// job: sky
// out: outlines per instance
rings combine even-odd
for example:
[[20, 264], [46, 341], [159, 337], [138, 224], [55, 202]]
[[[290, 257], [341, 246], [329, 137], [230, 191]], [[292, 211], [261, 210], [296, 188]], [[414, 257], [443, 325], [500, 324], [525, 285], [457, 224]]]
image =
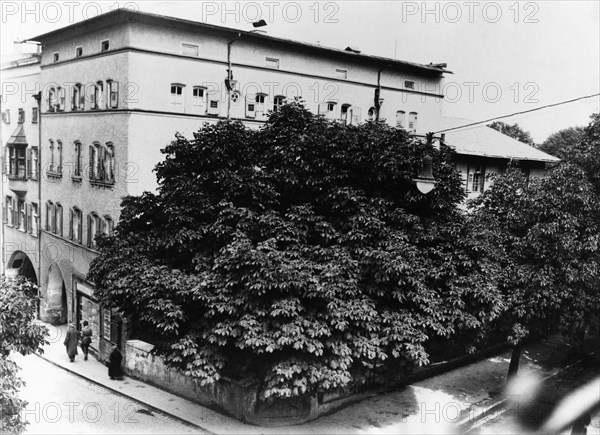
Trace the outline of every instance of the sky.
[[[122, 7], [251, 31], [251, 23], [263, 19], [268, 23], [263, 29], [271, 35], [343, 49], [348, 46], [357, 47], [364, 53], [421, 63], [446, 63], [453, 74], [446, 75], [444, 87], [444, 115], [478, 121], [528, 110], [600, 92], [600, 4], [599, 0], [581, 1], [407, 1], [276, 1], [272, 0], [243, 2], [201, 1], [165, 1], [110, 1], [104, 2], [53, 1], [43, 2], [1, 1], [0, 39], [3, 62], [20, 51], [27, 50], [27, 44], [14, 44], [13, 40], [23, 40]], [[590, 114], [600, 112], [600, 96], [504, 119], [509, 124], [517, 123], [531, 133], [536, 143], [541, 143], [551, 134], [563, 128], [588, 125]]]

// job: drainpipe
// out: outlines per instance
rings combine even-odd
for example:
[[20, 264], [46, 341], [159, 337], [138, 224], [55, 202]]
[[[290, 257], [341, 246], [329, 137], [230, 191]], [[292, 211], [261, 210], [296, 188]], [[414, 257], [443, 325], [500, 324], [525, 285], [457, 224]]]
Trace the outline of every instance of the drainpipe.
[[231, 47], [235, 41], [237, 41], [242, 36], [241, 32], [238, 32], [236, 37], [230, 41], [227, 46], [227, 60], [228, 66], [226, 83], [227, 93], [227, 119], [230, 119], [231, 99], [231, 82], [233, 78], [231, 60]]
[[[38, 189], [38, 211], [37, 234], [36, 233], [38, 244], [38, 296], [41, 297], [42, 279], [41, 273], [42, 269], [42, 248], [41, 237], [42, 193], [42, 181], [43, 179], [41, 171], [42, 167], [41, 163], [42, 161], [42, 92], [41, 91], [32, 96], [37, 101], [38, 111], [38, 152], [37, 167]], [[37, 316], [40, 316], [39, 311]]]
[[389, 64], [378, 70], [377, 77], [377, 87], [375, 91], [374, 101], [376, 110], [376, 121], [379, 121], [380, 117], [380, 109], [381, 105], [380, 101], [381, 87], [380, 78], [381, 80], [381, 72], [390, 67], [390, 65]]

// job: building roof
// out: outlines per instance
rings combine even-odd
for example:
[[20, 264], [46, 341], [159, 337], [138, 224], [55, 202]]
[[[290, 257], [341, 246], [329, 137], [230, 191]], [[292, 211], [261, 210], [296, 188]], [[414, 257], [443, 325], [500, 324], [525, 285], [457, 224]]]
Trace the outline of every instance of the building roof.
[[4, 70], [12, 68], [16, 68], [24, 66], [31, 65], [40, 64], [41, 60], [40, 56], [36, 54], [26, 54], [24, 55], [17, 55], [16, 58], [10, 60], [0, 65], [0, 69]]
[[17, 146], [22, 146], [26, 147], [28, 144], [24, 129], [22, 124], [19, 124], [19, 125], [7, 142], [6, 145]]
[[82, 29], [88, 30], [91, 24], [105, 22], [111, 24], [138, 20], [142, 21], [160, 23], [168, 27], [176, 25], [215, 30], [222, 32], [231, 33], [232, 37], [241, 34], [248, 38], [268, 40], [299, 47], [308, 48], [322, 52], [374, 63], [382, 67], [387, 66], [402, 67], [432, 74], [453, 73], [445, 68], [446, 64], [440, 63], [426, 65], [378, 56], [364, 54], [357, 50], [338, 49], [284, 38], [271, 36], [261, 32], [246, 31], [183, 19], [127, 9], [117, 9], [47, 33], [27, 39], [31, 41], [44, 42], [59, 36], [64, 32], [71, 36], [73, 32]]
[[[514, 139], [482, 124], [478, 125], [450, 131], [445, 133], [445, 143], [455, 149], [458, 154], [496, 158], [522, 160], [546, 162], [557, 162], [561, 160], [534, 147]], [[442, 130], [469, 124], [475, 122], [467, 119], [459, 118], [444, 117]]]

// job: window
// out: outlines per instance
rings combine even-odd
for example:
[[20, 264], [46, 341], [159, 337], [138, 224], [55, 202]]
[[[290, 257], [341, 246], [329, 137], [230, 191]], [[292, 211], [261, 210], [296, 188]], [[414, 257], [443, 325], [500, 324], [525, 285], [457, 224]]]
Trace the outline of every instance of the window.
[[270, 57], [266, 57], [266, 66], [270, 68], [274, 68], [278, 69], [279, 67], [279, 59]]
[[104, 90], [103, 82], [102, 81], [98, 81], [94, 86], [92, 98], [92, 109], [100, 109], [104, 108], [103, 94]]
[[351, 122], [350, 115], [350, 111], [351, 105], [349, 104], [343, 104], [341, 105], [340, 116], [340, 121], [344, 123], [345, 124], [350, 124]]
[[31, 203], [29, 216], [28, 229], [29, 233], [37, 237], [39, 225], [39, 213], [38, 204], [36, 203]]
[[17, 202], [17, 206], [16, 215], [17, 219], [16, 226], [19, 230], [24, 231], [26, 231], [26, 219], [25, 202], [22, 200], [18, 199]]
[[56, 110], [59, 111], [64, 111], [65, 109], [65, 89], [61, 87], [58, 87], [56, 91], [57, 93], [57, 101]]
[[80, 47], [76, 47], [76, 57], [81, 57], [83, 54], [83, 49], [80, 45]]
[[335, 77], [338, 78], [343, 79], [347, 79], [347, 71], [346, 69], [342, 69], [336, 68], [335, 73]]
[[406, 115], [404, 111], [397, 111], [396, 114], [396, 126], [399, 128], [405, 128], [405, 124], [406, 120], [405, 119], [405, 115]]
[[170, 102], [172, 110], [178, 112], [183, 112], [183, 105], [184, 101], [183, 96], [183, 89], [184, 85], [180, 84], [171, 84], [170, 89], [171, 97]]
[[28, 170], [27, 177], [33, 179], [38, 179], [38, 167], [39, 163], [38, 158], [38, 147], [30, 147], [27, 152], [27, 166]]
[[33, 107], [32, 110], [32, 122], [33, 124], [38, 123], [38, 107]]
[[82, 213], [80, 209], [74, 206], [70, 211], [69, 239], [77, 243], [82, 243]]
[[360, 123], [362, 119], [362, 109], [359, 107], [352, 107], [350, 110], [350, 116], [351, 124], [355, 124], [355, 125]]
[[92, 248], [96, 248], [96, 237], [99, 233], [99, 219], [98, 215], [94, 212], [93, 212], [88, 215], [88, 231], [87, 235], [88, 239], [87, 241], [88, 247]]
[[59, 61], [59, 52], [54, 52], [53, 55], [53, 62], [55, 63]]
[[11, 226], [15, 225], [14, 224], [14, 223], [13, 200], [11, 196], [6, 196], [5, 201], [5, 219], [7, 224]]
[[111, 217], [107, 215], [104, 216], [103, 234], [104, 234], [108, 236], [112, 236], [114, 231], [114, 223]]
[[58, 235], [61, 236], [63, 235], [63, 209], [61, 204], [57, 203], [54, 208], [54, 217], [53, 221], [54, 223], [53, 232]]
[[57, 143], [57, 154], [58, 160], [57, 162], [56, 173], [60, 174], [62, 173], [63, 157], [63, 150], [62, 141], [58, 140]]
[[102, 166], [102, 172], [104, 181], [109, 182], [114, 182], [115, 177], [114, 176], [114, 148], [113, 144], [109, 142], [102, 150], [103, 163]]
[[212, 115], [219, 115], [220, 113], [220, 109], [219, 100], [215, 99], [211, 99], [209, 102], [208, 111], [207, 109], [207, 114]]
[[483, 192], [484, 190], [485, 172], [485, 168], [482, 164], [469, 165], [468, 186], [470, 185], [472, 192]]
[[285, 97], [283, 96], [275, 96], [273, 100], [273, 112], [278, 112], [281, 107], [282, 106], [283, 106], [285, 101]]
[[110, 46], [109, 44], [109, 40], [105, 40], [101, 42], [101, 51], [108, 51]]
[[55, 232], [55, 222], [54, 205], [52, 201], [48, 201], [46, 205], [46, 225], [45, 229], [48, 231]]
[[48, 111], [53, 113], [56, 109], [57, 103], [57, 99], [56, 90], [54, 87], [50, 87], [48, 91]]
[[115, 177], [115, 160], [114, 145], [109, 141], [104, 147], [100, 143], [96, 142], [89, 147], [89, 178], [93, 181], [98, 181], [106, 183], [114, 183]]
[[2, 112], [2, 121], [6, 124], [10, 124], [11, 120], [10, 119], [10, 109], [6, 109], [6, 110]]
[[97, 180], [99, 177], [99, 159], [100, 145], [97, 143], [95, 143], [89, 147], [89, 176], [90, 180]]
[[81, 83], [78, 83], [74, 85], [73, 89], [71, 105], [71, 110], [84, 110], [85, 99], [84, 94], [84, 89]]
[[50, 172], [54, 172], [55, 164], [55, 158], [54, 149], [55, 149], [53, 140], [49, 140], [50, 146], [49, 144], [50, 157], [49, 161], [50, 163], [48, 171]]
[[415, 112], [410, 112], [409, 115], [408, 127], [408, 131], [412, 133], [416, 133], [417, 129], [417, 118], [418, 114]]
[[23, 108], [19, 108], [18, 111], [18, 123], [24, 123], [25, 121], [25, 111]]
[[199, 86], [194, 86], [192, 93], [192, 110], [196, 113], [206, 113], [206, 104], [205, 100], [206, 92], [206, 88]]
[[78, 141], [77, 140], [74, 144], [75, 163], [74, 167], [74, 171], [73, 175], [76, 177], [81, 177], [82, 175], [82, 146], [80, 142]]
[[196, 58], [199, 54], [199, 49], [198, 45], [183, 43], [182, 44], [182, 54], [185, 55], [192, 56], [196, 56]]
[[415, 87], [415, 82], [413, 81], [408, 81], [408, 80], [404, 82], [404, 85], [406, 89], [414, 89]]
[[255, 117], [259, 119], [264, 118], [266, 114], [265, 111], [265, 100], [267, 95], [260, 93], [262, 94], [257, 94], [255, 98]]
[[21, 146], [8, 146], [9, 162], [9, 178], [25, 180], [26, 178], [26, 148]]
[[117, 108], [118, 106], [118, 82], [117, 82], [110, 79], [108, 81], [107, 79], [109, 98], [109, 107], [112, 108]]

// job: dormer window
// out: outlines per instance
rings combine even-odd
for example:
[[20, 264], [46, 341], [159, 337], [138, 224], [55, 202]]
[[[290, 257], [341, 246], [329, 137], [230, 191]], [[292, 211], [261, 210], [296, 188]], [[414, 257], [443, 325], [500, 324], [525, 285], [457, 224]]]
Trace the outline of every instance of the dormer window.
[[266, 66], [270, 68], [280, 69], [279, 68], [279, 59], [271, 57], [266, 57]]

